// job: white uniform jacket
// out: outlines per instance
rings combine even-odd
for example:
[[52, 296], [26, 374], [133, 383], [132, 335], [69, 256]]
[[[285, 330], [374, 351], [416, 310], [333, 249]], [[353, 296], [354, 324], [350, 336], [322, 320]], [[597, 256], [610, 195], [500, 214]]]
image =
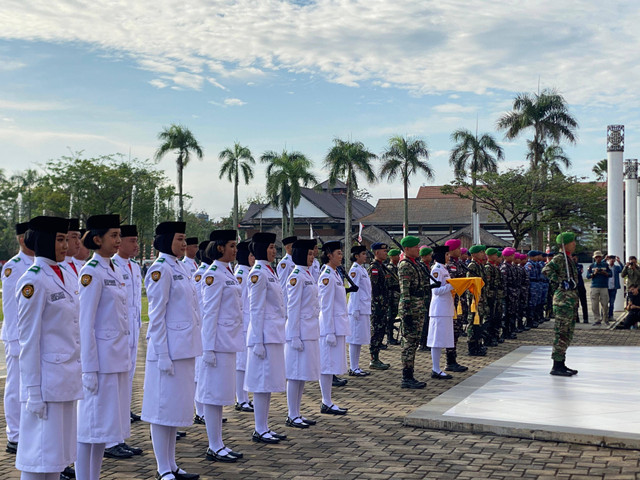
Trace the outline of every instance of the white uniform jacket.
[[[16, 285], [22, 276], [34, 263], [34, 258], [27, 255], [21, 251], [19, 253], [6, 262], [2, 269], [1, 277], [2, 281], [2, 300], [3, 314], [4, 318], [1, 333], [1, 338], [4, 343], [17, 341], [19, 336], [17, 324], [18, 312], [17, 308]], [[17, 356], [19, 352], [15, 352], [13, 356]]]
[[79, 296], [77, 280], [75, 275], [68, 266], [62, 265], [60, 269], [64, 279], [64, 283], [50, 266], [59, 264], [43, 257], [37, 257], [35, 263], [20, 279], [17, 285], [16, 298], [18, 306], [18, 324], [20, 347], [21, 400], [28, 401], [27, 387], [40, 386], [43, 402], [66, 402], [82, 398], [82, 374], [79, 317]]
[[333, 334], [339, 336], [344, 336], [349, 335], [349, 325], [347, 307], [346, 293], [342, 279], [339, 273], [326, 264], [322, 269], [318, 282], [320, 309], [320, 335], [325, 336], [329, 334]]
[[193, 277], [198, 268], [198, 264], [196, 260], [185, 256], [181, 261], [183, 262], [186, 267], [190, 277]]
[[141, 326], [141, 309], [142, 279], [140, 266], [132, 260], [123, 258], [117, 254], [112, 257], [113, 264], [120, 269], [124, 281], [128, 299], [127, 303], [129, 315], [130, 326], [139, 329]]
[[247, 334], [247, 346], [252, 346], [258, 344], [274, 343], [285, 344], [285, 309], [282, 290], [277, 277], [266, 260], [257, 260], [250, 272], [248, 285], [250, 322]]
[[350, 268], [349, 275], [353, 283], [359, 288], [357, 292], [351, 292], [349, 296], [348, 307], [348, 313], [351, 314], [371, 315], [371, 294], [372, 290], [370, 278], [366, 269], [364, 266], [354, 262]]
[[310, 270], [312, 277], [313, 277], [315, 282], [317, 282], [320, 274], [320, 263], [317, 258], [314, 258], [313, 261], [311, 268], [310, 266]]
[[283, 294], [283, 298], [286, 306], [286, 290], [287, 280], [292, 270], [294, 269], [295, 265], [290, 254], [285, 254], [285, 256], [278, 262], [277, 267], [277, 274], [278, 278]]
[[235, 269], [234, 275], [242, 288], [242, 299], [243, 321], [243, 331], [245, 335], [245, 346], [246, 344], [246, 334], [248, 329], [250, 318], [249, 297], [248, 293], [249, 273], [251, 267], [238, 264]]
[[82, 366], [83, 372], [116, 373], [129, 371], [130, 367], [129, 341], [130, 335], [129, 318], [126, 287], [120, 269], [114, 266], [110, 258], [105, 258], [95, 253], [90, 261], [81, 269], [79, 282], [81, 350]]
[[65, 260], [62, 264], [66, 267], [70, 274], [72, 274], [77, 278], [75, 279], [79, 278], [80, 271], [84, 265], [73, 257], [67, 256], [66, 255]]
[[318, 286], [312, 275], [309, 267], [296, 265], [289, 277], [287, 284], [287, 307], [286, 340], [289, 341], [298, 336], [302, 340], [318, 340], [319, 336], [319, 324], [318, 320], [320, 311], [318, 295]]
[[242, 306], [242, 288], [227, 263], [215, 260], [202, 279], [203, 310], [202, 337], [204, 351], [227, 352], [227, 353], [243, 351], [245, 347], [245, 341], [243, 331]]
[[[451, 278], [447, 269], [443, 264], [436, 262], [432, 268], [431, 275], [442, 284], [439, 288], [432, 289], [432, 298], [429, 309], [429, 317], [453, 317], [454, 313], [454, 302], [452, 294], [453, 286], [446, 281], [447, 279]], [[434, 280], [431, 280], [431, 284], [433, 284]]]
[[194, 284], [189, 277], [186, 266], [174, 256], [164, 253], [160, 253], [159, 257], [149, 269], [145, 278], [145, 283], [149, 304], [149, 325], [147, 333], [148, 346], [147, 355], [147, 361], [157, 361], [160, 354], [168, 354], [172, 360], [192, 358], [202, 355], [202, 341], [200, 328], [201, 320], [197, 296]]
[[203, 310], [203, 300], [202, 295], [203, 285], [202, 278], [210, 266], [209, 264], [202, 262], [192, 277], [196, 292], [202, 318]]

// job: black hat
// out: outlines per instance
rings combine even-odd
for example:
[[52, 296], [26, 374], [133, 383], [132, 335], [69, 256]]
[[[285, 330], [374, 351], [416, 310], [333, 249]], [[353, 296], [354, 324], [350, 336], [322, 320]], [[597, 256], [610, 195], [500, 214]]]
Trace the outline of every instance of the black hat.
[[295, 265], [300, 265], [307, 266], [308, 251], [315, 249], [314, 248], [317, 242], [313, 239], [301, 239], [295, 241], [292, 246], [292, 259]]
[[16, 231], [16, 235], [21, 235], [25, 233], [29, 228], [29, 222], [23, 222], [21, 223], [17, 223], [15, 226]]
[[238, 239], [237, 238], [237, 230], [215, 230], [211, 232], [209, 237], [210, 241], [224, 241], [226, 242]]
[[287, 245], [294, 243], [297, 239], [297, 236], [290, 236], [282, 239], [282, 244], [286, 246]]
[[186, 222], [163, 222], [158, 224], [155, 230], [155, 234], [158, 235], [169, 234], [173, 234], [177, 233], [184, 234], [186, 231]]
[[250, 240], [245, 240], [238, 243], [237, 246], [238, 251], [249, 251], [249, 248]]
[[198, 238], [196, 237], [187, 237], [186, 240], [186, 244], [189, 245], [198, 245]]
[[86, 232], [88, 230], [84, 229], [80, 229], [79, 231], [80, 233], [80, 237], [82, 238]]
[[250, 242], [257, 243], [270, 244], [275, 243], [276, 239], [276, 235], [275, 233], [263, 232], [258, 232], [253, 235]]
[[325, 242], [321, 249], [327, 254], [331, 253], [336, 250], [341, 249], [342, 246], [340, 241], [328, 241], [330, 242]]
[[135, 225], [123, 225], [119, 228], [121, 228], [121, 237], [137, 237], [138, 235], [137, 226]]
[[205, 250], [208, 245], [210, 242], [210, 240], [206, 240], [204, 241], [199, 243], [198, 245], [198, 249], [201, 250]]
[[28, 228], [36, 232], [49, 233], [67, 233], [69, 224], [68, 219], [59, 217], [43, 216], [33, 217], [28, 224]]
[[96, 215], [92, 216], [87, 219], [87, 230], [107, 230], [111, 228], [120, 228], [120, 219], [119, 215], [114, 215], [108, 214], [106, 215]]
[[239, 265], [243, 265], [249, 267], [249, 257], [250, 253], [249, 248], [250, 241], [248, 240], [237, 243], [237, 252], [236, 259]]
[[366, 247], [365, 247], [361, 245], [356, 245], [351, 248], [351, 254], [356, 255], [366, 251], [367, 250]]
[[294, 249], [309, 250], [313, 250], [317, 243], [315, 239], [299, 239], [294, 242], [292, 248]]
[[80, 222], [78, 218], [71, 218], [67, 221], [69, 222], [68, 231], [73, 231], [75, 232], [80, 231]]
[[437, 246], [433, 247], [433, 257], [436, 261], [440, 263], [444, 263], [446, 259], [445, 254], [450, 251], [450, 250], [449, 246], [445, 245], [441, 246]]

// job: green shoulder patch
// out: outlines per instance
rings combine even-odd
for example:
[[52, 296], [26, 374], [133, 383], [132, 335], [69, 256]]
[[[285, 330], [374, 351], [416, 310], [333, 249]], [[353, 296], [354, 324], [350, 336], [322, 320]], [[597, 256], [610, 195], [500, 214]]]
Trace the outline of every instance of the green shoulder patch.
[[165, 262], [165, 258], [163, 256], [162, 258], [158, 258], [156, 261], [159, 263], [163, 263]]
[[239, 272], [236, 274], [241, 275], [243, 274], [243, 270], [241, 269], [237, 271]]
[[321, 273], [325, 274], [329, 274], [330, 272], [329, 268], [327, 268], [324, 270], [325, 271]]
[[88, 261], [87, 265], [92, 267], [96, 267], [97, 266], [99, 262], [97, 260], [93, 260], [89, 262]]
[[259, 270], [260, 268], [261, 270], [261, 266], [262, 265], [258, 264], [254, 266], [254, 268]]
[[299, 269], [296, 268], [296, 269], [292, 272], [296, 274], [299, 273]]
[[210, 270], [215, 271], [217, 270], [217, 265], [212, 265], [210, 268]]
[[21, 261], [21, 258], [20, 257], [16, 257], [12, 259], [12, 261], [17, 263]]
[[33, 273], [38, 273], [41, 269], [41, 267], [34, 265], [27, 271], [35, 272]]

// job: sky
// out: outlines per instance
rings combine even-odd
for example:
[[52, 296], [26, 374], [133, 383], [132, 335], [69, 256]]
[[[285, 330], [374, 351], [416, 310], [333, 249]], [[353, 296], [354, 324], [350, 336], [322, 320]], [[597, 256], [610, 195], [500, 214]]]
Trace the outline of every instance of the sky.
[[[495, 135], [505, 150], [503, 169], [525, 164], [527, 134], [507, 142], [494, 125], [501, 114], [511, 110], [515, 95], [553, 87], [563, 95], [580, 126], [576, 145], [563, 145], [573, 164], [570, 174], [591, 177], [593, 164], [606, 156], [606, 127], [610, 124], [626, 125], [625, 159], [640, 157], [640, 99], [637, 88], [640, 77], [640, 9], [635, 1], [586, 1], [382, 0], [157, 0], [153, 1], [3, 0], [0, 15], [0, 165], [7, 175], [80, 150], [90, 157], [117, 152], [139, 158], [151, 158], [159, 144], [157, 134], [172, 123], [188, 126], [204, 150], [204, 161], [193, 160], [185, 170], [184, 189], [193, 197], [191, 208], [217, 218], [228, 215], [232, 206], [232, 184], [218, 178], [220, 152], [237, 141], [250, 148], [257, 160], [267, 150], [301, 151], [314, 162], [314, 172], [321, 182], [328, 174], [321, 166], [334, 138], [362, 141], [372, 153], [381, 154], [394, 134], [426, 139], [435, 180], [413, 177], [409, 195], [414, 197], [420, 184], [446, 184], [454, 178], [447, 158], [453, 145], [449, 135], [459, 127]], [[372, 185], [361, 184], [377, 199], [402, 196], [402, 183], [382, 180]], [[255, 179], [240, 191], [240, 202], [265, 191], [264, 165], [257, 162]], [[175, 155], [169, 154], [158, 165], [175, 182]]]

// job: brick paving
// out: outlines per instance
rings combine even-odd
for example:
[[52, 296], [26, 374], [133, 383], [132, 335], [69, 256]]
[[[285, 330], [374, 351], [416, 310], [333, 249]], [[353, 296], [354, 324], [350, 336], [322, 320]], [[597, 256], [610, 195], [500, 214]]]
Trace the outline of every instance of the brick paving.
[[[178, 463], [187, 470], [200, 473], [203, 480], [218, 478], [231, 479], [263, 478], [302, 479], [320, 478], [333, 479], [496, 479], [511, 478], [534, 479], [640, 479], [640, 452], [562, 443], [534, 441], [496, 436], [426, 430], [401, 426], [404, 415], [521, 345], [550, 345], [552, 338], [552, 326], [548, 321], [541, 328], [520, 334], [518, 339], [490, 349], [486, 357], [468, 357], [463, 352], [458, 360], [471, 368], [450, 382], [430, 380], [430, 353], [417, 352], [416, 377], [427, 381], [427, 389], [415, 391], [400, 389], [400, 346], [391, 347], [381, 355], [384, 360], [392, 363], [392, 369], [363, 378], [350, 377], [347, 387], [334, 389], [334, 402], [350, 409], [346, 417], [319, 415], [320, 396], [318, 383], [308, 383], [303, 400], [303, 415], [318, 419], [318, 424], [305, 431], [284, 427], [286, 399], [284, 394], [273, 395], [270, 417], [270, 428], [289, 435], [290, 440], [274, 446], [251, 443], [253, 414], [235, 412], [231, 407], [224, 410], [228, 421], [224, 426], [223, 437], [227, 445], [245, 454], [244, 459], [235, 464], [211, 463], [204, 458], [207, 442], [205, 426], [189, 427], [187, 437], [179, 441], [177, 448]], [[147, 424], [138, 421], [132, 427], [132, 438], [127, 442], [146, 450], [143, 456], [125, 460], [104, 459], [101, 479], [153, 479], [156, 468]], [[609, 331], [581, 323], [576, 330], [574, 345], [640, 345], [640, 331]], [[140, 412], [144, 369], [144, 349], [140, 348], [134, 390], [134, 411]], [[10, 480], [20, 478], [14, 466], [14, 457], [1, 451], [0, 456], [0, 478]], [[4, 432], [4, 417], [0, 416], [0, 427]]]

